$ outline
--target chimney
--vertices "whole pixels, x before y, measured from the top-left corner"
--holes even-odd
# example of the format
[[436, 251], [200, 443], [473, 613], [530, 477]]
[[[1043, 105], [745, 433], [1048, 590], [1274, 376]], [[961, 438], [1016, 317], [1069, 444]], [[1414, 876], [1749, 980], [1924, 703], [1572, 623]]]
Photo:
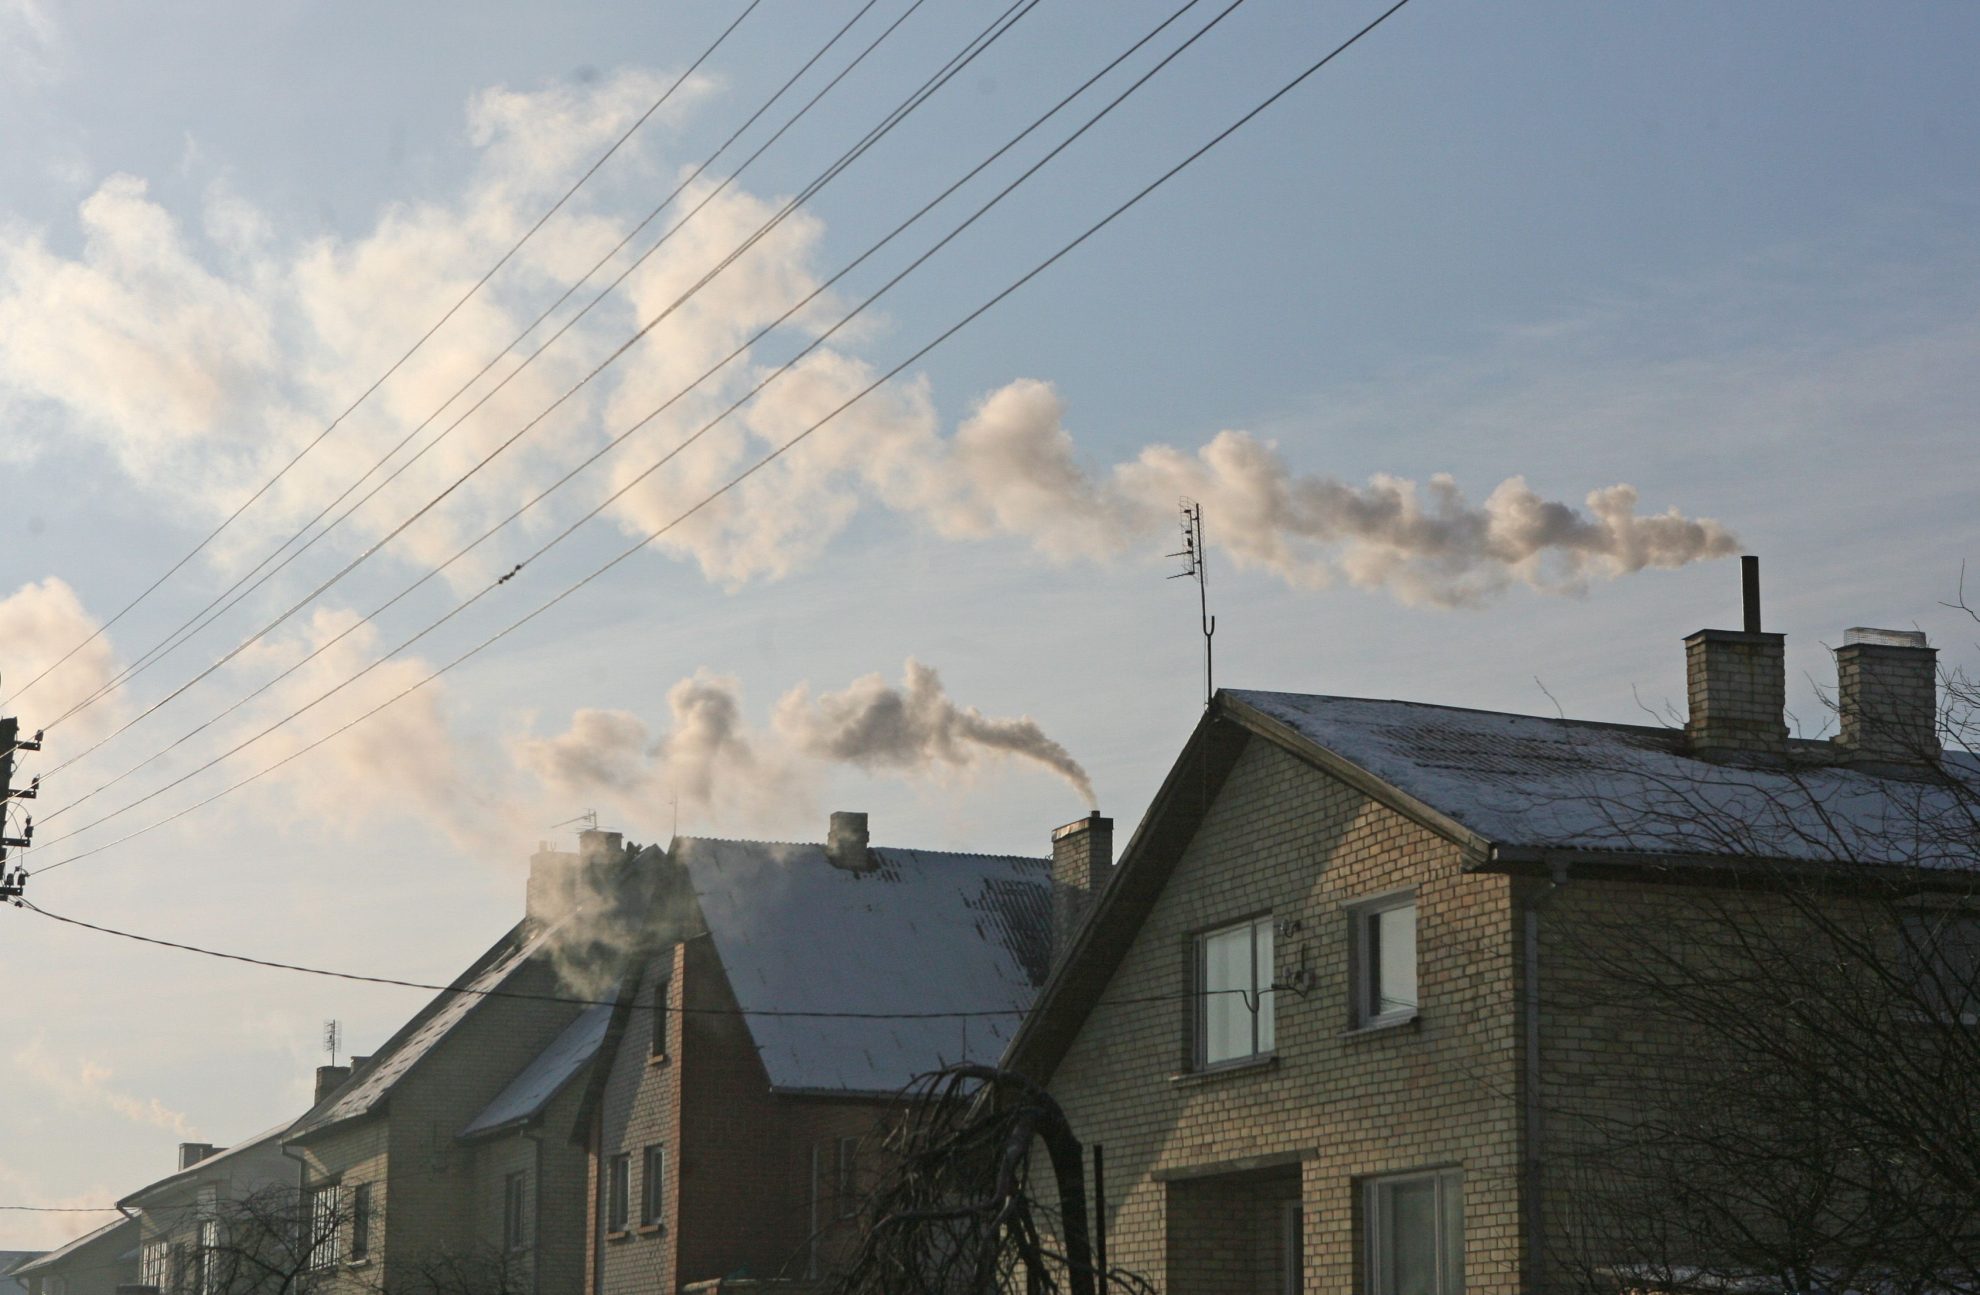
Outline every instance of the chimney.
[[835, 811], [831, 813], [825, 852], [833, 866], [852, 872], [864, 872], [875, 866], [869, 852], [868, 814], [864, 812]]
[[1922, 632], [1857, 627], [1846, 630], [1844, 645], [1836, 651], [1840, 731], [1834, 742], [1858, 760], [1869, 763], [1929, 764], [1938, 758], [1936, 656]]
[[537, 849], [530, 859], [530, 868], [526, 891], [526, 917], [534, 926], [557, 920], [569, 912], [574, 905], [577, 856], [567, 852], [553, 850], [547, 841], [540, 841]]
[[214, 1155], [217, 1149], [212, 1143], [182, 1142], [178, 1146], [178, 1169], [183, 1171]]
[[370, 1061], [371, 1056], [368, 1054], [364, 1055], [355, 1055], [350, 1058], [349, 1064], [352, 1071], [354, 1073], [363, 1068], [366, 1063]]
[[315, 1092], [314, 1103], [320, 1103], [333, 1091], [351, 1076], [351, 1066], [317, 1066], [315, 1074]]
[[1707, 757], [1744, 755], [1783, 756], [1786, 750], [1784, 636], [1761, 631], [1758, 558], [1742, 557], [1744, 628], [1740, 631], [1702, 629], [1685, 638], [1689, 715], [1684, 733], [1693, 752]]
[[1113, 819], [1100, 816], [1097, 810], [1083, 818], [1055, 829], [1052, 833], [1052, 952], [1054, 965], [1064, 956], [1098, 892], [1103, 888], [1112, 872], [1112, 845]]

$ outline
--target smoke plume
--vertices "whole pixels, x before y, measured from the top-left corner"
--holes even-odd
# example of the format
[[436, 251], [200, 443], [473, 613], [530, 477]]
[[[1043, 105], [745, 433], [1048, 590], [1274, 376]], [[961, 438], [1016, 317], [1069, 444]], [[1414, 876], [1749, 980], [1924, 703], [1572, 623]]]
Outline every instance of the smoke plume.
[[985, 758], [1008, 756], [1034, 762], [1070, 783], [1089, 806], [1096, 795], [1087, 774], [1060, 743], [1047, 736], [1037, 722], [1028, 717], [992, 719], [973, 707], [960, 707], [948, 696], [934, 668], [909, 658], [903, 685], [896, 688], [877, 673], [862, 677], [843, 690], [812, 697], [804, 684], [790, 691], [779, 701], [774, 718], [775, 729], [796, 749], [819, 760], [847, 763], [866, 770], [884, 769], [912, 773], [937, 764], [966, 771]]

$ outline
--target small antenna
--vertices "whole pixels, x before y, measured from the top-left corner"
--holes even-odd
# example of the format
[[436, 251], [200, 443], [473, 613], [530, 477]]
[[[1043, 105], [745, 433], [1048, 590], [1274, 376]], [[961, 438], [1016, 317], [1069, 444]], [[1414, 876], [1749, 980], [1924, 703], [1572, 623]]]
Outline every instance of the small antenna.
[[587, 830], [596, 830], [598, 822], [597, 810], [588, 810], [578, 816], [549, 826], [546, 830], [550, 830], [574, 824], [583, 824]]
[[1205, 651], [1205, 705], [1207, 709], [1214, 695], [1212, 642], [1215, 631], [1215, 618], [1207, 611], [1207, 553], [1204, 540], [1202, 507], [1197, 501], [1184, 497], [1179, 499], [1183, 549], [1166, 556], [1183, 558], [1183, 569], [1168, 578], [1191, 578], [1198, 584], [1201, 626]]
[[341, 1025], [338, 1020], [331, 1019], [324, 1022], [323, 1031], [323, 1044], [330, 1057], [330, 1065], [335, 1067], [342, 1040]]

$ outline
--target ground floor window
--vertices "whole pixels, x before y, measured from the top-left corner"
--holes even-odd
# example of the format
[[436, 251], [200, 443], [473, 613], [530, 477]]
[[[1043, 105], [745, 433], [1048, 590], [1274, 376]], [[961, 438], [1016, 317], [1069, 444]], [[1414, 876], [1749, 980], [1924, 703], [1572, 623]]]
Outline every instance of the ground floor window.
[[1458, 1295], [1463, 1289], [1462, 1179], [1458, 1171], [1444, 1170], [1375, 1178], [1365, 1184], [1363, 1199], [1364, 1234], [1367, 1240], [1366, 1289], [1371, 1295]]
[[611, 1157], [608, 1168], [607, 1197], [607, 1230], [611, 1232], [624, 1232], [628, 1228], [630, 1212], [631, 1186], [631, 1153], [619, 1153]]

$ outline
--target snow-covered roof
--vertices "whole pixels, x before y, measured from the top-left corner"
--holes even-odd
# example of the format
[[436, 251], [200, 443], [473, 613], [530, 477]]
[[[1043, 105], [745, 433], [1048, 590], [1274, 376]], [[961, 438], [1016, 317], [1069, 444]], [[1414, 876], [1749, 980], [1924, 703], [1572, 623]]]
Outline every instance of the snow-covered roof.
[[[1049, 963], [1050, 867], [1047, 859], [875, 847], [868, 872], [835, 868], [821, 845], [683, 838], [674, 843], [732, 988], [775, 1089], [893, 1093], [916, 1075], [962, 1059], [993, 1060], [1001, 1053], [1042, 983]], [[872, 1020], [770, 1015], [780, 1013], [993, 1013], [983, 1016]]]
[[295, 1124], [291, 1136], [300, 1136], [329, 1125], [369, 1113], [415, 1065], [434, 1048], [494, 990], [499, 988], [543, 947], [553, 928], [532, 928], [525, 924], [513, 929], [477, 963], [467, 979], [437, 997], [381, 1048], [360, 1072]]
[[598, 1003], [586, 1008], [526, 1067], [498, 1095], [461, 1130], [459, 1137], [468, 1139], [527, 1121], [537, 1116], [597, 1053], [605, 1034], [616, 994], [614, 990]]
[[1733, 856], [1945, 867], [1980, 867], [1972, 816], [1980, 788], [1980, 760], [1950, 753], [1934, 776], [1899, 776], [1840, 765], [1829, 743], [1791, 742], [1787, 762], [1770, 765], [1702, 760], [1687, 754], [1682, 733], [1672, 729], [1574, 721], [1405, 702], [1228, 689], [1225, 696], [1332, 753], [1496, 846], [1700, 856]]
[[9, 1272], [10, 1277], [23, 1277], [57, 1268], [65, 1261], [101, 1244], [120, 1246], [115, 1256], [118, 1261], [135, 1258], [139, 1231], [138, 1219], [130, 1216], [119, 1217], [53, 1250], [19, 1264]]
[[118, 1204], [127, 1206], [141, 1203], [144, 1198], [169, 1187], [198, 1180], [218, 1168], [230, 1169], [249, 1153], [258, 1148], [274, 1149], [273, 1144], [292, 1127], [295, 1121], [287, 1121], [236, 1144], [220, 1150], [189, 1167], [169, 1175], [125, 1196]]

